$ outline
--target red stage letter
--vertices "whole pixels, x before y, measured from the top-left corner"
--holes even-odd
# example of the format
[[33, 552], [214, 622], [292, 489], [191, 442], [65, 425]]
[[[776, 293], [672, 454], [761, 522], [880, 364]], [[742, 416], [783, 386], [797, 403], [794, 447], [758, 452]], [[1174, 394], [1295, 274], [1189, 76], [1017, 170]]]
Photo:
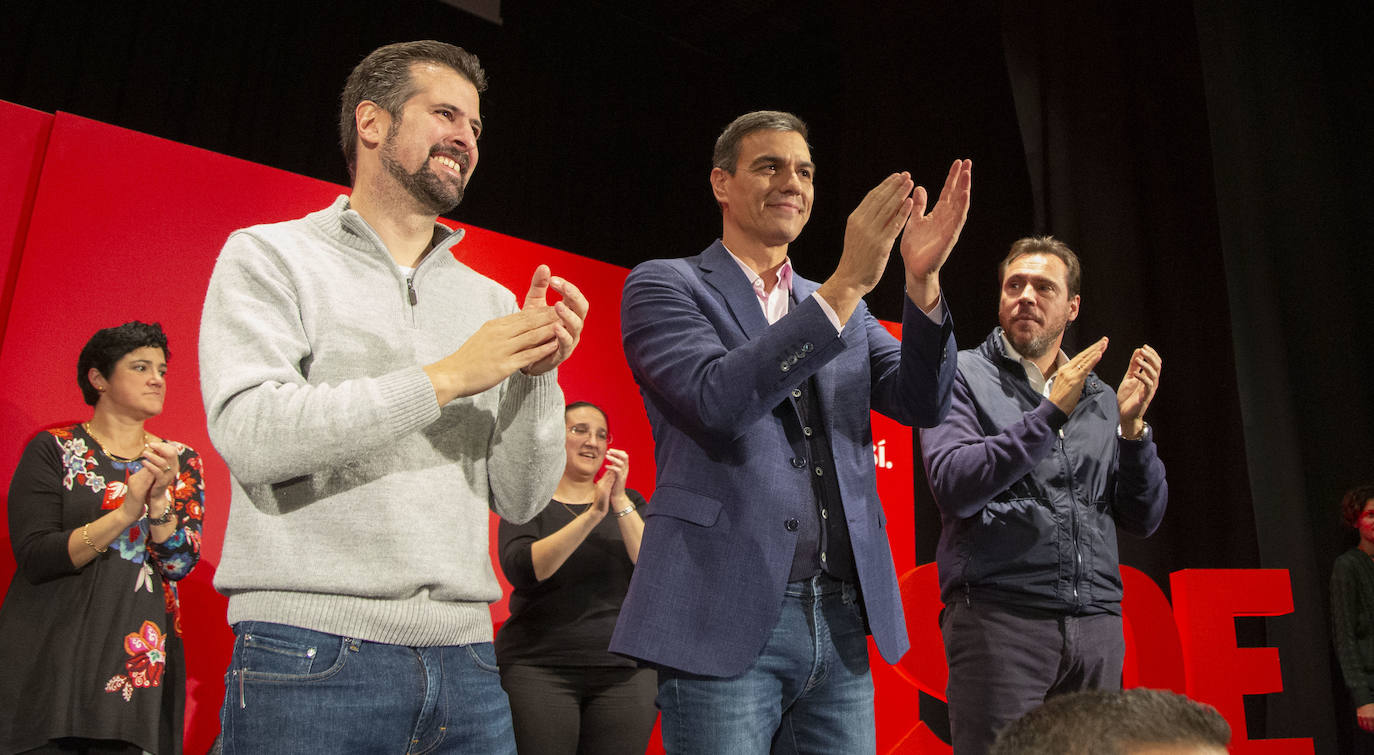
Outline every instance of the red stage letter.
[[1248, 740], [1242, 695], [1265, 694], [1282, 691], [1282, 681], [1277, 648], [1239, 648], [1236, 644], [1234, 621], [1235, 616], [1278, 616], [1293, 611], [1291, 587], [1287, 570], [1225, 569], [1189, 569], [1171, 575], [1174, 610], [1187, 671], [1187, 696], [1214, 705], [1232, 726], [1231, 753], [1314, 753], [1312, 739]]

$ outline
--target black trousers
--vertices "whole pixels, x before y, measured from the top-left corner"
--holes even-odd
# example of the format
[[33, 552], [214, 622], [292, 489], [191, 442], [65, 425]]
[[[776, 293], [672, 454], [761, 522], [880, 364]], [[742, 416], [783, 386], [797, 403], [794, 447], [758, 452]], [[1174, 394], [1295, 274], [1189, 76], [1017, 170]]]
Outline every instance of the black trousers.
[[1044, 702], [1049, 696], [1086, 689], [1120, 689], [1124, 653], [1122, 617], [1108, 614], [1051, 618], [1028, 618], [991, 605], [948, 603], [940, 616], [949, 674], [946, 690], [954, 755], [984, 755], [1002, 728]]
[[524, 755], [644, 755], [658, 713], [654, 703], [657, 692], [657, 673], [654, 669], [610, 667], [549, 667], [502, 664], [501, 683], [509, 698], [518, 752]]

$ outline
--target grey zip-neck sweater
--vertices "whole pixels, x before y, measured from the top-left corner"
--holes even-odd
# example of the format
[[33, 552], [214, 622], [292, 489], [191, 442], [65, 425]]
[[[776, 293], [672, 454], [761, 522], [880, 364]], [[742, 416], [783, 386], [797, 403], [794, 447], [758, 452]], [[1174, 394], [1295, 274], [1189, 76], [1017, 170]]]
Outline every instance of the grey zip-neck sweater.
[[332, 206], [297, 220], [243, 229], [231, 234], [218, 258], [206, 297], [199, 341], [200, 378], [211, 439], [232, 472], [232, 502], [215, 587], [229, 597], [228, 621], [271, 621], [364, 640], [419, 646], [491, 641], [489, 604], [502, 596], [489, 557], [488, 507], [512, 522], [526, 522], [548, 503], [564, 468], [562, 397], [554, 371], [533, 379], [518, 372], [488, 391], [440, 406], [422, 367], [454, 351], [485, 322], [517, 310], [512, 292], [458, 262], [450, 251], [463, 235], [436, 225], [436, 245], [407, 279], [375, 233], [342, 195]]

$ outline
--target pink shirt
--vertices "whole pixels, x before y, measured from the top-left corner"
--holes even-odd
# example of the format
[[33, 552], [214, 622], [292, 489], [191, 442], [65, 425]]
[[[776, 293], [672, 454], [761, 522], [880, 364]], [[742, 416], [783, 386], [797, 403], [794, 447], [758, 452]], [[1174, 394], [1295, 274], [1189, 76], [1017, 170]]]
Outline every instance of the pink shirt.
[[[726, 250], [749, 279], [759, 301], [766, 319], [770, 325], [783, 317], [789, 310], [793, 276], [793, 267], [788, 257], [778, 269], [776, 284], [770, 293], [766, 289], [765, 281], [742, 260], [727, 248]], [[843, 330], [843, 326], [830, 304], [816, 292], [812, 295], [838, 333]], [[943, 295], [930, 312], [924, 312], [935, 324], [943, 323], [944, 315]]]

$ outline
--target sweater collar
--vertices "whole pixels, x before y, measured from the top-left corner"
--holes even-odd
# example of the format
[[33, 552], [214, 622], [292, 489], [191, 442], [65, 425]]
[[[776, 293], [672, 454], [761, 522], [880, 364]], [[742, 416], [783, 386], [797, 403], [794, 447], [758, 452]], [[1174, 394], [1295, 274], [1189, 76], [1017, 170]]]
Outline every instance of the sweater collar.
[[[349, 246], [364, 251], [381, 253], [391, 262], [391, 258], [380, 237], [361, 215], [350, 208], [349, 195], [340, 195], [329, 208], [320, 213], [323, 230]], [[436, 221], [434, 227], [430, 251], [421, 257], [419, 265], [439, 251], [450, 251], [465, 237], [465, 228], [452, 229]]]

